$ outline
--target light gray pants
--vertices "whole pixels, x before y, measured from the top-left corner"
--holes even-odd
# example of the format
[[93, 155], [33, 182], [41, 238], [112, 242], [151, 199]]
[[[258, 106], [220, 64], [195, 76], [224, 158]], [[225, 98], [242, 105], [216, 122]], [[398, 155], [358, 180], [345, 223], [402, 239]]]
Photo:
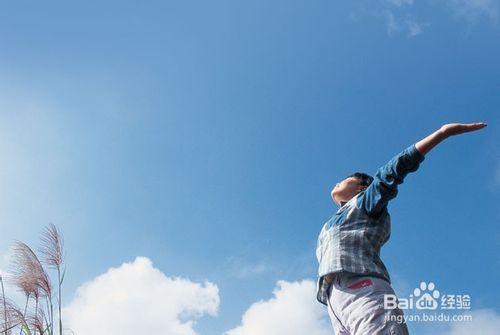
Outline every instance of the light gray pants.
[[328, 311], [336, 335], [408, 335], [408, 330], [406, 325], [402, 319], [403, 312], [399, 309], [384, 309], [384, 294], [395, 294], [390, 284], [381, 278], [368, 276], [364, 277], [357, 275], [343, 273], [335, 274], [329, 290]]

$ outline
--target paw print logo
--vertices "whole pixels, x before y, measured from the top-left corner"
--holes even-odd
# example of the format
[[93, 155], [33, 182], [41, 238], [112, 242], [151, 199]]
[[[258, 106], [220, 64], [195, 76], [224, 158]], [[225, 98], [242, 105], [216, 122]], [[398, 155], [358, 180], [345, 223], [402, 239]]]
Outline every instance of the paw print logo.
[[414, 292], [414, 296], [418, 299], [415, 304], [417, 309], [426, 309], [435, 310], [438, 306], [438, 299], [441, 293], [435, 288], [435, 284], [432, 282], [427, 283], [422, 281], [419, 288], [415, 288]]

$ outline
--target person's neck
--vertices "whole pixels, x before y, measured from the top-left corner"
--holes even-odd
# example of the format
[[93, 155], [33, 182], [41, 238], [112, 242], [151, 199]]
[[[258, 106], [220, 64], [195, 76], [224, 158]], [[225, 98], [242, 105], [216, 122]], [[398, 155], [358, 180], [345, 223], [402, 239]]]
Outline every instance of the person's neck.
[[356, 195], [352, 197], [346, 201], [340, 201], [340, 207], [342, 207], [343, 206], [353, 198], [356, 196]]

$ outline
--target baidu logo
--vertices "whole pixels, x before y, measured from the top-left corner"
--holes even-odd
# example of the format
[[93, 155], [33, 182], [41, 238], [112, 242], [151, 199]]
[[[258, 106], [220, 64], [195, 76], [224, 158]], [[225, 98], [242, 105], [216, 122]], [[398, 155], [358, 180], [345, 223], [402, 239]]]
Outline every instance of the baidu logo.
[[394, 309], [398, 308], [403, 310], [410, 309], [424, 310], [449, 309], [470, 309], [470, 295], [444, 294], [441, 293], [433, 282], [428, 282], [422, 281], [418, 287], [413, 290], [413, 294], [411, 294], [406, 298], [398, 298], [393, 294], [388, 294], [384, 295], [384, 309]]
[[413, 293], [414, 297], [418, 299], [415, 303], [417, 309], [428, 309], [433, 310], [437, 309], [438, 305], [438, 299], [441, 293], [435, 288], [435, 284], [432, 282], [427, 283], [425, 282], [421, 282], [419, 288], [415, 288]]

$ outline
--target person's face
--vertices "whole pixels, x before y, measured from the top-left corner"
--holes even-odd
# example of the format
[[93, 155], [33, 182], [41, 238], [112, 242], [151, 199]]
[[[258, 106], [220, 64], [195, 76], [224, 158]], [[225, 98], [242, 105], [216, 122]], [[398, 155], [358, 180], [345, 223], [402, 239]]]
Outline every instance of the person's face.
[[336, 184], [331, 193], [332, 198], [336, 203], [340, 205], [340, 204], [348, 201], [360, 192], [366, 189], [367, 187], [366, 185], [362, 185], [362, 180], [354, 177], [349, 177]]

